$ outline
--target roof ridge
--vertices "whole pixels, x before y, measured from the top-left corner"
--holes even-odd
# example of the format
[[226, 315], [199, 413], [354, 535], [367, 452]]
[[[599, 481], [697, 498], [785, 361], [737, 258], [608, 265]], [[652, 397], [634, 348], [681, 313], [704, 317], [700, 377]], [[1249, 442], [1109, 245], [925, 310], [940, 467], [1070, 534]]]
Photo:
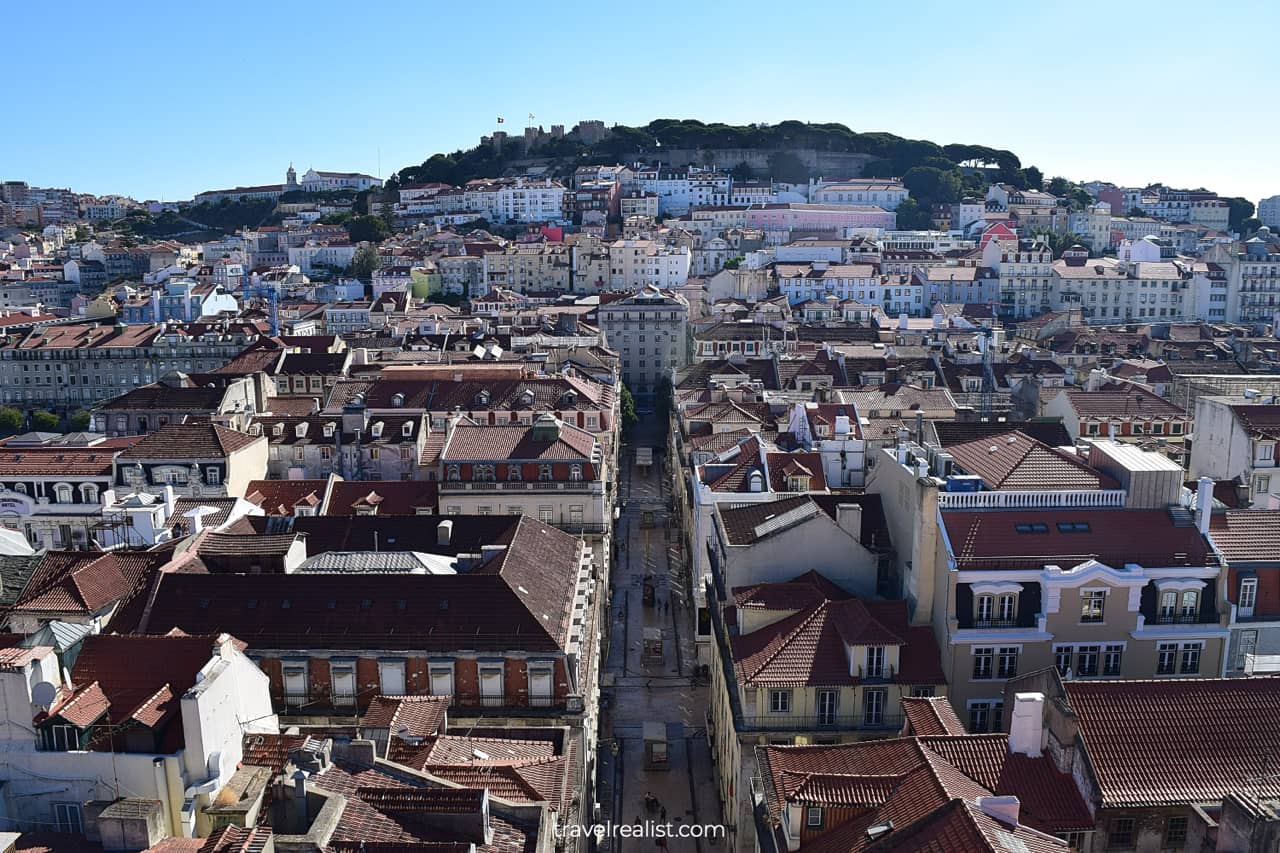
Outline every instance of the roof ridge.
[[[778, 638], [776, 642], [770, 644], [773, 648], [754, 670], [749, 674], [749, 680], [754, 680], [756, 676], [778, 656], [784, 648], [788, 646], [794, 637], [811, 624], [815, 617], [825, 613], [827, 605], [831, 602], [824, 597], [822, 601], [815, 604], [809, 612], [800, 611], [788, 618], [798, 620], [794, 629]], [[766, 626], [758, 630], [768, 630], [771, 626]]]

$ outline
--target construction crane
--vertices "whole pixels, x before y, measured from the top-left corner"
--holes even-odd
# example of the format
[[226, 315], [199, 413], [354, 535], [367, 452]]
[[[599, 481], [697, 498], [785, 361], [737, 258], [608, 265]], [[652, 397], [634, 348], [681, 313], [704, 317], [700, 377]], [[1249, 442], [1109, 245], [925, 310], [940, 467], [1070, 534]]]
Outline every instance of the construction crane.
[[274, 286], [264, 284], [252, 285], [247, 269], [246, 270], [240, 294], [245, 298], [258, 297], [266, 299], [268, 310], [270, 336], [276, 338], [279, 334], [279, 315], [278, 308], [279, 294]]

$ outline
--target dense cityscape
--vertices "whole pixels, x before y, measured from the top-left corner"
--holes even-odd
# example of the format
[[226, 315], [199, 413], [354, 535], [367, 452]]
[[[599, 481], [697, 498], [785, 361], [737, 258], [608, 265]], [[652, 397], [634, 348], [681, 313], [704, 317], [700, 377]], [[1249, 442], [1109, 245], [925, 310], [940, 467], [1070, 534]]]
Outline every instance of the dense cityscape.
[[467, 853], [973, 851], [1275, 851], [1280, 843], [1280, 239], [1280, 195], [1255, 201], [1203, 189], [1046, 174], [1008, 150], [916, 140], [829, 124], [520, 124], [502, 117], [473, 147], [378, 176], [282, 162], [276, 182], [207, 189], [180, 201], [91, 194], [0, 175], [0, 685], [0, 853]]

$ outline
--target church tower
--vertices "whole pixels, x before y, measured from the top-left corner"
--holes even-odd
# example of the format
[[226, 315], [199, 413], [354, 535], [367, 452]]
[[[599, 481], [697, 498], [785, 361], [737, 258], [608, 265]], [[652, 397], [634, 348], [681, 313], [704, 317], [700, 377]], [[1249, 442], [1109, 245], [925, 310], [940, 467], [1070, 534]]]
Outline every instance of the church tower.
[[286, 173], [286, 190], [297, 190], [297, 177], [296, 172], [292, 164], [290, 164]]

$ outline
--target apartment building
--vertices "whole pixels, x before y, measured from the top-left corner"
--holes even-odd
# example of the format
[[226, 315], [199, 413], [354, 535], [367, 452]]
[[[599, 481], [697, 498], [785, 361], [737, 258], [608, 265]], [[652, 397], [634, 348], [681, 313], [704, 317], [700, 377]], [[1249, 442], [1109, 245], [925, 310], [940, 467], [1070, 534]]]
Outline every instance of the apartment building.
[[512, 244], [498, 251], [486, 252], [483, 256], [483, 277], [485, 289], [502, 288], [521, 293], [555, 291], [567, 292], [573, 289], [573, 253], [571, 247], [561, 243], [536, 243], [532, 244]]
[[1037, 239], [997, 240], [986, 241], [982, 251], [981, 265], [994, 271], [999, 276], [1000, 314], [1017, 319], [1023, 319], [1043, 313], [1051, 307], [1051, 273], [1054, 253], [1047, 244]]
[[899, 179], [855, 179], [831, 182], [810, 182], [809, 201], [818, 204], [853, 205], [873, 205], [893, 212], [905, 200], [909, 197], [909, 192]]
[[1196, 439], [1192, 446], [1189, 468], [1192, 478], [1209, 477], [1216, 481], [1230, 481], [1244, 486], [1253, 506], [1262, 509], [1280, 509], [1280, 471], [1277, 460], [1277, 446], [1280, 442], [1280, 406], [1272, 402], [1273, 398], [1202, 396], [1197, 398], [1195, 411]]
[[262, 334], [257, 326], [248, 322], [216, 323], [124, 325], [110, 326], [93, 323], [78, 323], [40, 328], [0, 338], [0, 402], [26, 408], [78, 409], [115, 396], [129, 388], [154, 383], [169, 372], [208, 373], [222, 366]]
[[692, 253], [690, 247], [668, 245], [645, 239], [625, 239], [609, 244], [609, 288], [633, 291], [648, 286], [668, 290], [683, 286], [689, 278], [692, 262]]
[[691, 356], [688, 301], [671, 291], [648, 285], [638, 292], [602, 302], [598, 312], [599, 324], [609, 347], [620, 354], [622, 378], [640, 407], [654, 406], [654, 393], [658, 383], [689, 363]]

